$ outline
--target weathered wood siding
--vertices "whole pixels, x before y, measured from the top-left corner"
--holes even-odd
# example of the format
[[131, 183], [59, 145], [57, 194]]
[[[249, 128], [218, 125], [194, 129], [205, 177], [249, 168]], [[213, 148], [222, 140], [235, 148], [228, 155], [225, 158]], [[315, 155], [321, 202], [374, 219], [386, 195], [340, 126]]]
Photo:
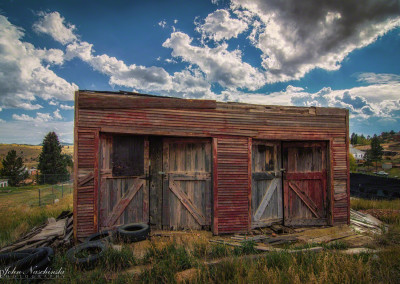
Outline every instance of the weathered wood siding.
[[251, 178], [249, 174], [250, 166], [249, 159], [249, 155], [251, 147], [251, 140], [247, 138], [229, 137], [217, 137], [217, 155], [214, 167], [217, 182], [214, 185], [214, 190], [217, 194], [217, 198], [214, 201], [214, 208], [218, 218], [217, 223], [214, 222], [214, 233], [246, 232], [250, 226], [250, 184]]
[[74, 206], [74, 228], [75, 237], [83, 237], [97, 231], [97, 191], [95, 190], [98, 186], [98, 159], [99, 133], [98, 129], [93, 129], [79, 128], [76, 132], [78, 144], [74, 147], [76, 152], [75, 169]]
[[[201, 137], [214, 138], [213, 149], [213, 165], [219, 167], [214, 169], [213, 214], [213, 232], [241, 231], [250, 227], [251, 219], [251, 195], [250, 191], [251, 177], [251, 165], [245, 165], [251, 158], [251, 139], [281, 141], [316, 141], [320, 140], [328, 142], [329, 169], [328, 186], [332, 187], [330, 200], [333, 214], [330, 218], [332, 224], [340, 224], [348, 222], [349, 214], [348, 141], [348, 110], [333, 108], [266, 106], [232, 103], [221, 103], [213, 101], [190, 100], [120, 94], [105, 94], [82, 91], [77, 93], [75, 129], [76, 133], [84, 129], [93, 133], [118, 133], [183, 137]], [[76, 212], [75, 218], [77, 226], [78, 235], [82, 236], [97, 229], [96, 205], [97, 193], [93, 187], [85, 193], [87, 197], [92, 196], [92, 205], [87, 204], [84, 211]], [[86, 159], [81, 159], [81, 163], [77, 176], [83, 176], [82, 165], [85, 165], [85, 172], [95, 171], [96, 153], [97, 145], [94, 137], [89, 150], [87, 137], [76, 135], [76, 154], [81, 157], [86, 153]], [[248, 194], [247, 204], [243, 203], [237, 217], [229, 220], [227, 208], [215, 206], [228, 189], [238, 193], [241, 198]], [[227, 171], [230, 166], [237, 167], [238, 182], [229, 188], [229, 176], [224, 174], [223, 170]], [[84, 220], [91, 223], [84, 228], [77, 225]], [[241, 156], [244, 160], [232, 161], [231, 155]], [[75, 197], [75, 209], [83, 204]], [[81, 190], [76, 186], [76, 195], [81, 195]], [[229, 144], [233, 147], [234, 151], [229, 150]], [[247, 151], [247, 159], [245, 155], [245, 147]], [[86, 143], [86, 148], [81, 146]]]

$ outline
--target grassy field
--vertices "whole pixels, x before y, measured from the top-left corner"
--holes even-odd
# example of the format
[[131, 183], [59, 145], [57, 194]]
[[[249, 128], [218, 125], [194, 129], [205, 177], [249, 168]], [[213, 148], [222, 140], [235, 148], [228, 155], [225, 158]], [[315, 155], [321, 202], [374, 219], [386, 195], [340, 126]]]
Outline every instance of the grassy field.
[[[326, 245], [324, 251], [317, 253], [290, 254], [285, 252], [258, 254], [252, 242], [246, 242], [240, 247], [231, 247], [220, 244], [210, 243], [205, 234], [196, 232], [170, 238], [154, 237], [149, 241], [122, 246], [122, 251], [108, 250], [95, 269], [88, 271], [70, 264], [65, 257], [65, 250], [61, 249], [57, 250], [53, 265], [54, 269], [62, 268], [65, 272], [64, 278], [51, 281], [55, 283], [102, 283], [106, 282], [121, 283], [174, 283], [179, 279], [192, 283], [399, 283], [400, 275], [400, 217], [398, 213], [396, 218], [387, 220], [390, 226], [389, 231], [377, 238], [372, 248], [380, 250], [376, 253], [366, 253], [355, 255], [347, 255], [340, 252], [347, 247], [338, 242], [334, 245]], [[49, 217], [58, 215], [62, 210], [72, 209], [72, 196], [70, 193], [58, 203], [40, 207], [17, 204], [26, 201], [21, 197], [10, 206], [0, 209], [0, 245], [15, 239], [20, 235], [44, 221]], [[391, 210], [396, 213], [400, 207], [400, 200], [386, 201], [374, 201], [351, 198], [351, 208], [358, 210]], [[215, 265], [206, 265], [205, 262], [222, 258], [228, 259]], [[247, 259], [247, 255], [259, 255], [254, 259]], [[147, 248], [140, 248], [141, 243], [145, 243]], [[143, 267], [142, 272], [134, 267]]]
[[40, 204], [44, 205], [52, 203], [55, 199], [59, 199], [63, 197], [63, 195], [71, 194], [73, 191], [73, 187], [72, 183], [64, 183], [66, 184], [50, 185], [47, 184], [43, 185], [32, 185], [17, 187], [8, 187], [0, 190], [0, 210], [7, 207], [12, 207], [22, 205], [35, 206], [39, 206], [39, 189], [40, 191]]
[[[42, 147], [42, 146], [31, 145], [17, 144], [0, 144], [0, 162], [7, 155], [8, 151], [13, 149], [17, 151], [17, 155], [24, 157], [23, 158], [24, 163], [27, 168], [31, 168], [32, 166], [37, 167], [39, 154], [41, 153]], [[71, 146], [64, 146], [62, 152], [70, 155], [73, 156], [73, 145], [69, 145]]]
[[[10, 203], [4, 204], [4, 200], [0, 200], [0, 247], [16, 240], [22, 235], [28, 232], [35, 226], [39, 225], [44, 222], [50, 217], [57, 217], [63, 210], [72, 210], [73, 202], [72, 194], [68, 194], [57, 203], [41, 206], [29, 206], [29, 204], [13, 202], [10, 207]], [[25, 200], [25, 197], [18, 200], [20, 201]]]
[[[124, 245], [121, 252], [108, 250], [96, 269], [89, 271], [85, 271], [68, 263], [62, 253], [58, 254], [55, 260], [55, 267], [64, 268], [66, 272], [65, 278], [53, 282], [62, 283], [83, 283], [98, 282], [129, 283], [174, 283], [178, 280], [185, 280], [189, 283], [400, 283], [400, 215], [395, 219], [390, 221], [390, 230], [377, 238], [372, 248], [379, 249], [379, 253], [364, 253], [356, 255], [349, 255], [341, 253], [341, 249], [347, 249], [339, 241], [333, 245], [325, 245], [325, 251], [318, 253], [291, 254], [287, 253], [271, 253], [261, 254], [255, 259], [246, 259], [246, 255], [257, 255], [252, 242], [246, 242], [240, 247], [233, 248], [222, 244], [210, 243], [207, 238], [198, 233], [189, 234], [184, 237], [164, 238], [155, 236], [149, 243], [144, 256], [138, 256], [136, 244]], [[400, 200], [386, 201], [371, 201], [360, 199], [352, 199], [352, 209], [376, 209], [389, 210], [400, 209]], [[211, 267], [204, 262], [221, 258], [229, 259]], [[144, 272], [139, 272], [131, 267], [144, 267]]]

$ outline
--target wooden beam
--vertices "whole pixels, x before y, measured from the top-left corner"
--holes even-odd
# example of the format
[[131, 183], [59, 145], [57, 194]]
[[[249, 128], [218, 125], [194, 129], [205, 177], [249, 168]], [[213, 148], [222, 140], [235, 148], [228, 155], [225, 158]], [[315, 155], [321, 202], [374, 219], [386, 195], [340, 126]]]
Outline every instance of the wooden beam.
[[252, 179], [256, 181], [265, 180], [271, 180], [276, 178], [275, 173], [273, 174], [266, 172], [255, 172], [257, 173], [252, 173]]
[[350, 145], [349, 136], [349, 111], [350, 110], [346, 109], [346, 134], [345, 138], [346, 144], [346, 158], [347, 178], [347, 223], [349, 226], [350, 222], [350, 175], [349, 156], [349, 143]]
[[318, 213], [318, 208], [312, 200], [299, 188], [298, 187], [295, 183], [289, 182], [289, 186], [298, 196], [310, 210], [317, 218], [322, 218]]
[[170, 189], [176, 196], [189, 212], [196, 220], [201, 226], [206, 225], [206, 221], [204, 216], [202, 215], [200, 210], [193, 204], [185, 193], [179, 189], [179, 188], [170, 178], [169, 183], [169, 187]]
[[97, 94], [80, 93], [78, 104], [80, 109], [122, 109], [145, 108], [156, 108], [169, 109], [173, 108], [186, 109], [216, 109], [216, 100], [181, 99], [175, 98], [153, 97], [116, 94], [115, 95], [96, 93]]
[[135, 181], [118, 203], [113, 209], [109, 216], [105, 222], [106, 226], [110, 227], [115, 224], [118, 219], [129, 204], [139, 190], [144, 186], [145, 182], [144, 180], [136, 179]]
[[84, 186], [86, 184], [94, 179], [94, 177], [93, 172], [91, 172], [89, 173], [82, 178], [78, 180], [78, 187]]
[[[79, 120], [77, 108], [75, 106], [74, 111], [74, 161], [73, 168], [74, 172], [73, 175], [74, 179], [73, 184], [73, 228], [74, 240], [77, 241], [77, 236], [78, 238], [77, 231], [78, 224], [77, 219], [78, 221], [77, 209], [76, 209], [78, 204], [77, 201], [78, 201], [77, 197], [78, 187], [78, 150], [79, 152], [78, 145], [78, 127], [77, 125]], [[79, 91], [75, 91], [75, 102], [79, 101], [78, 100], [79, 95]]]
[[198, 172], [187, 172], [181, 173], [176, 172], [168, 174], [169, 178], [169, 179], [178, 180], [190, 181], [193, 180], [206, 180], [211, 179], [211, 175], [210, 173]]
[[212, 168], [213, 190], [212, 188], [213, 196], [213, 227], [212, 225], [213, 233], [214, 235], [218, 235], [218, 154], [218, 138], [213, 138], [212, 141]]
[[251, 203], [252, 199], [252, 144], [253, 140], [252, 138], [248, 138], [247, 157], [247, 166], [248, 164], [247, 171], [248, 185], [247, 189], [248, 205], [248, 224], [247, 228], [249, 232], [251, 230], [252, 218], [252, 209], [251, 211], [252, 205]]
[[99, 215], [98, 206], [99, 201], [98, 200], [99, 178], [99, 155], [100, 147], [99, 149], [100, 144], [99, 129], [98, 129], [93, 133], [95, 134], [94, 143], [94, 168], [93, 177], [94, 175], [93, 182], [93, 220], [94, 224], [93, 233], [98, 232], [99, 227], [98, 220]]
[[326, 175], [326, 171], [324, 169], [323, 172], [307, 172], [303, 173], [299, 172], [287, 172], [285, 175], [287, 180], [320, 180], [325, 179]]
[[273, 194], [276, 189], [278, 184], [278, 180], [277, 179], [273, 179], [271, 183], [263, 197], [263, 198], [254, 215], [254, 219], [255, 221], [259, 221], [267, 206], [272, 197]]

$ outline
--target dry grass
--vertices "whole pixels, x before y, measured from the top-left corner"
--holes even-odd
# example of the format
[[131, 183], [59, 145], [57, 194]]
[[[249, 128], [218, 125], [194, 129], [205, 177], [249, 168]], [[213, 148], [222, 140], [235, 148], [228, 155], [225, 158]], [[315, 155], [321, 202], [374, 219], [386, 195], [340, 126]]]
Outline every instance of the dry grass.
[[63, 198], [58, 203], [39, 207], [37, 206], [33, 207], [22, 204], [4, 207], [1, 208], [0, 213], [0, 247], [1, 247], [18, 239], [22, 235], [26, 233], [35, 226], [36, 226], [44, 222], [50, 217], [57, 217], [63, 210], [72, 210], [73, 202], [72, 194], [68, 194]]
[[49, 204], [53, 203], [53, 199], [60, 199], [64, 196], [73, 193], [73, 187], [72, 183], [60, 185], [33, 185], [17, 187], [10, 187], [4, 188], [0, 190], [0, 209], [13, 207], [21, 205], [35, 206], [39, 206], [39, 188], [40, 192], [41, 205]]
[[[33, 145], [13, 144], [0, 144], [0, 162], [7, 155], [8, 151], [13, 149], [16, 150], [17, 154], [23, 157], [24, 164], [29, 168], [33, 166], [37, 168], [38, 162], [38, 157], [42, 150], [42, 146]], [[73, 153], [74, 149], [73, 145], [68, 145], [70, 146], [64, 146], [61, 153], [65, 153], [70, 155], [73, 156]]]
[[379, 209], [389, 209], [396, 210], [400, 209], [400, 199], [390, 200], [371, 200], [359, 198], [354, 198], [352, 197], [350, 202], [351, 204], [351, 208], [355, 210]]

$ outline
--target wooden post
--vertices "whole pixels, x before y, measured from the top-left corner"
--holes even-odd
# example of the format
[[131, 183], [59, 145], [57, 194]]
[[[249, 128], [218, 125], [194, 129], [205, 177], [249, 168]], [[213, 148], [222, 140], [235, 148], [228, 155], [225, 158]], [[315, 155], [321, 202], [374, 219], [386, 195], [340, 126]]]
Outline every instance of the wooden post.
[[38, 189], [39, 195], [39, 206], [41, 206], [41, 199], [40, 188]]
[[63, 182], [62, 184], [62, 199], [63, 197]]

